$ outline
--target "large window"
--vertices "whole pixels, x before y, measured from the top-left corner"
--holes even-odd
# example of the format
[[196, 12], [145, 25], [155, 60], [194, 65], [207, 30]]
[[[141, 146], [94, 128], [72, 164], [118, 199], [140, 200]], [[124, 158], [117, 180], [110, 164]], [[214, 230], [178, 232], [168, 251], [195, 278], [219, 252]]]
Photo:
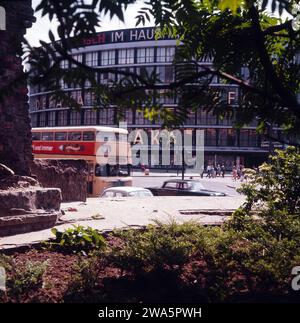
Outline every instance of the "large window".
[[107, 122], [107, 109], [103, 108], [102, 107], [99, 111], [99, 121], [100, 125], [105, 125]]
[[239, 141], [239, 145], [243, 147], [244, 145], [244, 147], [248, 147], [249, 145], [249, 130], [243, 129], [241, 129], [240, 132]]
[[139, 110], [137, 111], [136, 112], [135, 119], [135, 123], [138, 125], [143, 125], [144, 123], [144, 115], [143, 111]]
[[218, 129], [218, 146], [236, 146], [237, 140], [236, 140], [237, 138], [235, 130], [231, 129]]
[[118, 55], [118, 64], [133, 64], [134, 62], [134, 49], [121, 49], [123, 50], [119, 50]]
[[86, 65], [91, 66], [98, 66], [98, 52], [89, 52], [91, 53], [86, 53], [85, 57], [85, 61]]
[[37, 127], [38, 125], [38, 121], [37, 123], [38, 117], [37, 119], [38, 115], [37, 113], [32, 113], [30, 114], [31, 120], [31, 126], [33, 127]]
[[100, 74], [100, 83], [102, 84], [106, 84], [107, 86], [107, 84], [115, 82], [116, 75], [115, 73], [107, 72], [103, 70]]
[[149, 47], [147, 48], [138, 48], [137, 51], [137, 63], [147, 63], [154, 62], [154, 48]]
[[87, 106], [93, 106], [95, 103], [95, 95], [94, 93], [90, 91], [86, 91], [84, 97], [84, 105]]
[[72, 126], [76, 126], [81, 125], [81, 112], [75, 111], [70, 111], [70, 125]]
[[50, 111], [52, 112], [48, 112], [48, 126], [55, 126], [55, 120], [56, 112], [54, 111]]
[[[78, 55], [73, 55], [72, 58], [78, 62], [82, 63], [82, 54], [76, 54]], [[77, 65], [73, 63], [72, 62], [72, 67], [77, 67]]]
[[157, 69], [157, 73], [160, 81], [164, 83], [169, 83], [174, 81], [174, 67], [172, 66], [158, 66]]
[[155, 67], [153, 66], [141, 66], [143, 67], [138, 67], [136, 68], [136, 72], [137, 74], [143, 76], [141, 77], [146, 77], [146, 75], [150, 76], [154, 71]]
[[187, 114], [186, 121], [185, 119], [185, 124], [192, 125], [196, 124], [195, 123], [195, 112], [191, 111], [190, 110]]
[[36, 97], [30, 97], [29, 102], [30, 109], [31, 111], [35, 111], [40, 109], [39, 97], [35, 96]]
[[[127, 79], [129, 80], [132, 78], [130, 77], [125, 76], [127, 75], [121, 74], [117, 74], [117, 81], [127, 82], [127, 83], [129, 82], [125, 80]], [[119, 68], [118, 71], [120, 71], [134, 73], [135, 70], [134, 67], [128, 68], [130, 67], [125, 67], [127, 68]]]
[[45, 127], [46, 125], [46, 114], [47, 113], [43, 112], [39, 114], [40, 119], [39, 120], [39, 126], [41, 127]]
[[101, 108], [99, 111], [99, 117], [100, 115], [99, 121], [100, 125], [110, 125], [114, 124], [114, 110], [111, 108]]
[[233, 116], [222, 116], [222, 118], [219, 114], [218, 119], [218, 124], [220, 125], [227, 126], [231, 126], [233, 124], [234, 118]]
[[107, 115], [107, 124], [109, 125], [113, 125], [114, 123], [114, 119], [115, 113], [114, 109], [110, 108], [111, 109], [106, 109], [108, 110]]
[[252, 147], [257, 147], [258, 145], [258, 136], [256, 132], [256, 130], [248, 130], [249, 132], [249, 146]]
[[197, 111], [197, 124], [200, 125], [216, 125], [217, 123], [217, 119], [216, 115], [214, 115], [212, 111], [204, 111], [203, 109], [199, 108]]
[[175, 47], [158, 47], [157, 50], [157, 62], [172, 62], [174, 58], [175, 52]]
[[126, 112], [125, 116], [125, 120], [128, 124], [132, 124], [133, 122], [133, 113], [131, 109], [127, 109]]
[[63, 126], [67, 125], [67, 115], [68, 111], [64, 110], [63, 111], [59, 111], [58, 114], [58, 126]]
[[93, 125], [97, 124], [97, 112], [95, 110], [91, 109], [86, 109], [84, 112], [84, 124], [87, 125]]
[[205, 145], [208, 146], [216, 146], [216, 129], [205, 129]]
[[115, 50], [106, 50], [101, 52], [101, 64], [102, 66], [113, 65], [115, 64]]

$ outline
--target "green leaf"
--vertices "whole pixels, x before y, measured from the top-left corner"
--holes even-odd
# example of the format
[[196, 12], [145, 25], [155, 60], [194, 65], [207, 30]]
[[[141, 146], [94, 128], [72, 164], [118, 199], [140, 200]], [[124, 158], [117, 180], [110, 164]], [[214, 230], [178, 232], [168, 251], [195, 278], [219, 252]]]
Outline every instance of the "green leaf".
[[227, 9], [231, 10], [234, 15], [236, 14], [238, 9], [242, 6], [243, 0], [221, 0], [218, 7], [219, 7], [220, 10], [225, 11]]

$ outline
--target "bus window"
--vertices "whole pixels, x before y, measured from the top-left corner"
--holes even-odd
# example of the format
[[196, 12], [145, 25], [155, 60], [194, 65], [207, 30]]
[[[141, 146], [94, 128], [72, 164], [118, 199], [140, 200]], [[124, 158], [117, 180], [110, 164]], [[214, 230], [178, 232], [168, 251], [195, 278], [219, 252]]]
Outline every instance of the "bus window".
[[95, 139], [95, 133], [90, 131], [86, 132], [83, 132], [83, 141], [94, 141]]
[[55, 135], [55, 141], [66, 141], [67, 139], [67, 132], [56, 132]]
[[69, 132], [68, 139], [70, 141], [81, 141], [82, 137], [81, 139], [81, 132]]
[[111, 177], [115, 177], [120, 176], [118, 177], [126, 176], [130, 176], [130, 165], [108, 165], [110, 164], [102, 165], [96, 164], [95, 169], [95, 176], [98, 177], [104, 176], [105, 177], [109, 176]]
[[33, 132], [32, 135], [32, 140], [36, 141], [41, 140], [41, 133], [39, 132]]
[[54, 138], [53, 134], [55, 133], [51, 132], [44, 132], [46, 133], [42, 133], [42, 141], [53, 141], [53, 136]]

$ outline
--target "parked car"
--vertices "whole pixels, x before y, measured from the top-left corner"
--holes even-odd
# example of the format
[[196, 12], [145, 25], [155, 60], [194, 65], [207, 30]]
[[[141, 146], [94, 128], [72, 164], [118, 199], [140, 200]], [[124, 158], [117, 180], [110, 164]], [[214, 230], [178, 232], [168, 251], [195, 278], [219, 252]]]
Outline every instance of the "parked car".
[[168, 180], [163, 183], [162, 187], [158, 188], [159, 187], [147, 188], [156, 196], [226, 196], [226, 194], [222, 192], [214, 191], [205, 189], [201, 182], [197, 180], [179, 180], [173, 179], [175, 180]]
[[101, 196], [103, 198], [110, 197], [108, 198], [119, 197], [153, 197], [153, 196], [152, 192], [148, 189], [143, 188], [139, 187], [125, 186], [121, 186], [119, 187], [111, 187], [104, 190]]

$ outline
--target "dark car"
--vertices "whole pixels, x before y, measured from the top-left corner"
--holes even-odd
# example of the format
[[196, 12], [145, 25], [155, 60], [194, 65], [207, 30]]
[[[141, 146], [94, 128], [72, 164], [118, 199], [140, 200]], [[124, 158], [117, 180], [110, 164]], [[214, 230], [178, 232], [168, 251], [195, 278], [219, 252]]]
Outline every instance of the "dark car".
[[226, 196], [226, 194], [222, 192], [214, 191], [205, 189], [201, 182], [197, 180], [169, 180], [164, 182], [161, 188], [154, 187], [152, 188], [147, 188], [156, 196]]

